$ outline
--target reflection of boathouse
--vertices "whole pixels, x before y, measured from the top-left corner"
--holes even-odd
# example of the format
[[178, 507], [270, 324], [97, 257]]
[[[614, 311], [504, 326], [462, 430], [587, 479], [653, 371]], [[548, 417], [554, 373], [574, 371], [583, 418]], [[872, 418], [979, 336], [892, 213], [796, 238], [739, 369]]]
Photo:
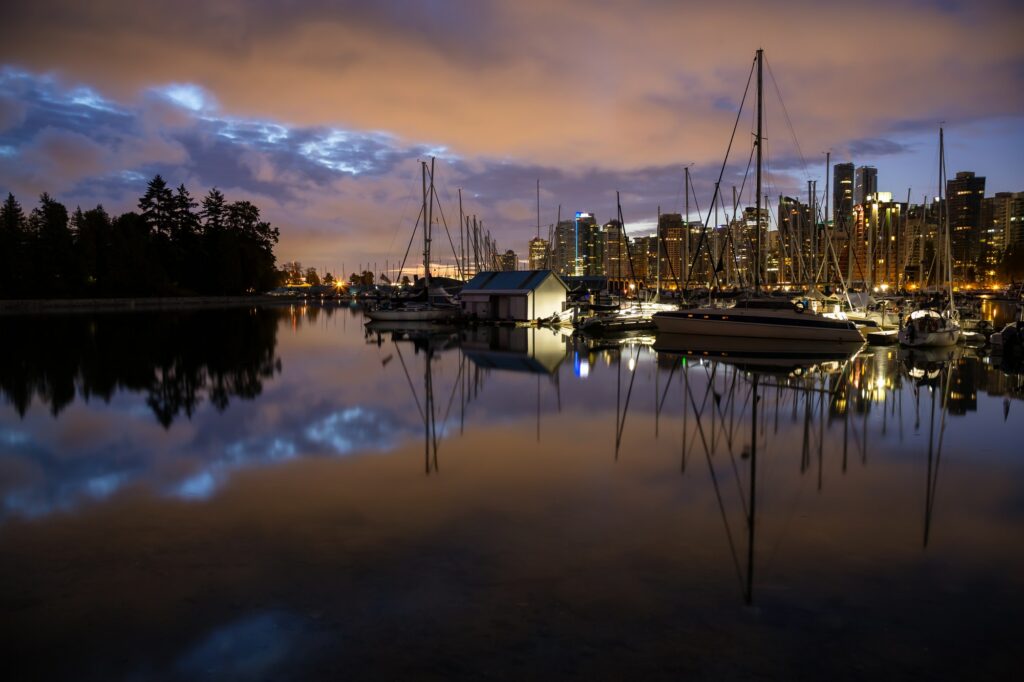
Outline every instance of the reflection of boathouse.
[[477, 366], [492, 369], [553, 375], [566, 356], [566, 347], [562, 335], [549, 329], [517, 327], [480, 327], [468, 331], [462, 342], [462, 348], [465, 355]]
[[567, 286], [552, 270], [530, 270], [505, 272], [488, 271], [479, 273], [465, 285], [461, 292], [462, 305], [465, 313], [483, 320], [525, 321], [546, 318], [561, 312], [567, 297]]

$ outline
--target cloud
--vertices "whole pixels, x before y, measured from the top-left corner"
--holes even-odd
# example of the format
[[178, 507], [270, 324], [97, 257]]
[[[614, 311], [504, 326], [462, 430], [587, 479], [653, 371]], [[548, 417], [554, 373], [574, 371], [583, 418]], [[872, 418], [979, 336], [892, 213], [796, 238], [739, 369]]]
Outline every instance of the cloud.
[[849, 146], [849, 153], [855, 157], [864, 156], [874, 157], [898, 154], [907, 151], [908, 147], [904, 144], [889, 139], [879, 138], [866, 138], [852, 141]]
[[[763, 45], [787, 107], [801, 122], [800, 130], [817, 149], [840, 128], [853, 138], [871, 137], [880, 121], [941, 111], [948, 120], [982, 113], [1020, 111], [1024, 95], [1006, 85], [1023, 59], [1011, 17], [1021, 18], [1021, 7], [997, 2], [971, 3], [970, 12], [924, 12], [912, 2], [869, 3], [860, 9], [870, 32], [872, 48], [835, 39], [835, 31], [850, 20], [846, 7], [794, 2], [787, 12], [749, 1], [702, 4], [605, 2], [599, 8], [581, 0], [552, 6], [543, 2], [491, 3], [307, 3], [297, 10], [282, 3], [210, 3], [187, 7], [117, 2], [84, 5], [68, 2], [27, 3], [11, 12], [11, 40], [1, 48], [4, 59], [35, 70], [55, 70], [124, 99], [157, 83], [169, 84], [166, 92], [187, 106], [201, 108], [214, 97], [225, 113], [284, 121], [300, 126], [327, 126], [360, 131], [388, 130], [402, 140], [443, 143], [456, 154], [539, 160], [546, 163], [636, 167], [710, 158], [721, 153], [729, 128], [723, 105], [739, 99], [755, 45]], [[805, 23], [801, 41], [791, 41], [794, 15]], [[956, 82], [956, 98], [935, 82]], [[950, 47], [970, 43], [971, 51]]]
[[5, 94], [0, 97], [0, 133], [23, 123], [25, 119], [27, 108], [25, 104], [10, 94]]
[[[456, 190], [462, 186], [466, 212], [479, 214], [505, 245], [522, 250], [535, 229], [534, 181], [542, 180], [542, 227], [554, 222], [558, 210], [594, 209], [603, 220], [615, 214], [615, 191], [621, 191], [627, 224], [652, 220], [658, 211], [682, 211], [682, 167], [692, 162], [697, 196], [706, 211], [758, 44], [767, 50], [765, 78], [769, 195], [800, 192], [810, 176], [821, 177], [824, 149], [841, 155], [909, 159], [918, 153], [910, 137], [937, 127], [1021, 116], [1024, 52], [1014, 28], [1024, 20], [1024, 8], [1013, 2], [868, 2], [858, 10], [869, 43], [836, 38], [851, 19], [847, 7], [798, 1], [782, 7], [746, 0], [716, 3], [634, 2], [433, 2], [212, 2], [182, 6], [112, 0], [85, 4], [63, 0], [43, 0], [12, 7], [5, 18], [0, 95], [0, 185], [35, 194], [43, 188], [74, 201], [106, 200], [115, 209], [132, 205], [140, 180], [157, 172], [194, 185], [195, 194], [215, 185], [239, 197], [260, 198], [264, 212], [282, 226], [281, 258], [331, 262], [396, 259], [415, 218], [419, 158], [441, 156], [440, 191], [453, 226]], [[744, 183], [753, 117], [744, 114], [722, 186], [726, 198]], [[36, 157], [57, 175], [26, 167], [26, 154], [46, 127], [73, 164], [55, 169], [56, 147]], [[928, 174], [907, 164], [899, 185], [923, 186]]]

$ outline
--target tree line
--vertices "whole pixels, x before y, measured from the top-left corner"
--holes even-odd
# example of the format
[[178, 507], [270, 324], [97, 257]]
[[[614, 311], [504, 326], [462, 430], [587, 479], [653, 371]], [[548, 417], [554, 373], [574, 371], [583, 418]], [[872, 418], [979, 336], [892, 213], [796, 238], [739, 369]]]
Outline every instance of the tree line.
[[66, 207], [45, 192], [27, 215], [12, 193], [0, 206], [0, 298], [214, 295], [230, 295], [267, 291], [278, 284], [274, 250], [280, 231], [261, 218], [259, 208], [247, 200], [230, 202], [214, 187], [200, 202], [195, 202], [184, 184], [172, 190], [160, 175], [155, 176], [138, 202], [138, 210], [111, 217], [100, 204], [87, 212], [78, 207], [70, 215]]

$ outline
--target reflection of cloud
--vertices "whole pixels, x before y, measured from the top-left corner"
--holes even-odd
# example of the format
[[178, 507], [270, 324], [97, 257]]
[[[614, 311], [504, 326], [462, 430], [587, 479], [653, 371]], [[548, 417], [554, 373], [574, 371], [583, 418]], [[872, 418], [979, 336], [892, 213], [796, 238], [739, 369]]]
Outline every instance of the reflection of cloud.
[[246, 679], [263, 678], [271, 674], [274, 668], [284, 662], [291, 652], [291, 646], [298, 620], [281, 613], [260, 613], [242, 618], [234, 622], [221, 626], [206, 634], [204, 638], [181, 656], [176, 665], [178, 671], [191, 679], [206, 677], [214, 679]]
[[[15, 515], [32, 518], [73, 509], [87, 502], [106, 499], [127, 486], [140, 484], [156, 488], [168, 496], [194, 502], [210, 499], [239, 470], [276, 464], [300, 457], [387, 451], [397, 446], [404, 437], [414, 432], [414, 424], [404, 419], [402, 413], [390, 413], [368, 405], [342, 408], [327, 404], [299, 407], [280, 415], [275, 421], [238, 433], [238, 438], [224, 444], [220, 437], [211, 438], [200, 426], [205, 417], [201, 413], [163, 433], [151, 422], [151, 412], [132, 404], [115, 405], [113, 410], [135, 417], [128, 426], [132, 437], [126, 442], [123, 424], [120, 431], [111, 426], [117, 415], [103, 408], [96, 414], [81, 406], [62, 414], [63, 427], [45, 439], [34, 440], [21, 431], [0, 428], [0, 442], [7, 446], [8, 456], [0, 459], [0, 515]], [[162, 438], [162, 448], [155, 452], [130, 452], [126, 458], [124, 448], [140, 438], [154, 445]], [[242, 423], [217, 423], [216, 428], [228, 433], [246, 426]], [[444, 433], [444, 424], [438, 424], [438, 436]]]
[[395, 441], [394, 424], [390, 419], [383, 419], [382, 415], [359, 407], [352, 407], [331, 414], [308, 427], [305, 432], [306, 437], [314, 443], [328, 446], [337, 454], [347, 454], [356, 450], [364, 450], [368, 449], [381, 450], [391, 447]]

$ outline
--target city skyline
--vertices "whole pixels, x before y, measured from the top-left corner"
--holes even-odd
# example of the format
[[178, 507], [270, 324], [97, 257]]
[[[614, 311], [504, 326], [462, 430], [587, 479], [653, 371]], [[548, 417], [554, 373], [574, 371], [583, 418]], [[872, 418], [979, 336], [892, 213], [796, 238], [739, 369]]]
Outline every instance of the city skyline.
[[[833, 162], [877, 167], [878, 190], [917, 201], [937, 193], [937, 131], [945, 123], [949, 175], [969, 170], [987, 178], [986, 195], [1024, 190], [1024, 98], [1020, 86], [1024, 53], [1013, 33], [1024, 13], [1014, 2], [868, 3], [859, 11], [874, 43], [872, 50], [828, 38], [849, 12], [839, 5], [791, 5], [770, 11], [752, 4], [627, 6], [645, 19], [629, 26], [626, 4], [594, 8], [567, 2], [555, 11], [537, 3], [405, 4], [273, 7], [214, 3], [184, 12], [116, 3], [86, 12], [64, 3], [46, 2], [11, 10], [0, 50], [0, 187], [31, 207], [42, 190], [84, 209], [101, 202], [111, 213], [129, 210], [147, 179], [159, 171], [173, 185], [184, 182], [201, 194], [211, 187], [258, 202], [281, 232], [279, 259], [334, 269], [399, 258], [415, 218], [417, 158], [438, 155], [440, 199], [456, 212], [455, 189], [462, 186], [467, 211], [481, 217], [502, 250], [513, 248], [522, 260], [537, 227], [535, 183], [540, 178], [542, 238], [561, 204], [563, 219], [578, 210], [593, 211], [602, 223], [615, 217], [615, 192], [619, 189], [629, 234], [653, 233], [656, 213], [682, 213], [683, 168], [689, 164], [701, 209], [710, 199], [755, 47], [765, 47], [768, 64], [767, 192], [773, 205], [779, 194], [803, 198], [808, 178], [825, 191], [825, 150]], [[744, 159], [726, 169], [724, 192], [742, 179]], [[792, 41], [789, 32], [795, 20], [807, 22], [806, 40]], [[731, 40], [711, 39], [725, 30]]]

